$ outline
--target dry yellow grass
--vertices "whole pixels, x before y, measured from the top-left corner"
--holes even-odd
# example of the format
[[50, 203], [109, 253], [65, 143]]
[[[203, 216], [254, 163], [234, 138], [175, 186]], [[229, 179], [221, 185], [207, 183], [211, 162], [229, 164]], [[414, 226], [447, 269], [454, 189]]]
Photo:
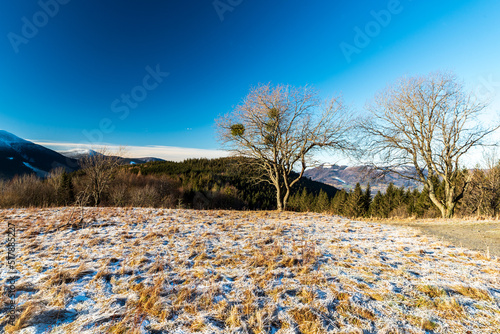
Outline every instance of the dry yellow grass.
[[498, 327], [500, 315], [498, 285], [499, 262], [469, 250], [453, 247], [412, 230], [372, 223], [354, 222], [324, 215], [287, 213], [97, 208], [88, 208], [84, 226], [68, 227], [68, 210], [29, 210], [29, 222], [37, 221], [37, 227], [27, 221], [26, 210], [0, 211], [0, 217], [15, 220], [19, 228], [20, 266], [24, 277], [37, 283], [32, 289], [22, 285], [18, 300], [22, 313], [15, 325], [0, 327], [0, 331], [16, 332], [23, 328], [37, 326], [32, 321], [43, 318], [62, 332], [80, 332], [84, 327], [95, 332], [126, 333], [153, 332], [218, 333], [237, 332], [260, 333], [281, 333], [390, 332], [424, 333], [446, 327], [452, 332], [491, 332]]

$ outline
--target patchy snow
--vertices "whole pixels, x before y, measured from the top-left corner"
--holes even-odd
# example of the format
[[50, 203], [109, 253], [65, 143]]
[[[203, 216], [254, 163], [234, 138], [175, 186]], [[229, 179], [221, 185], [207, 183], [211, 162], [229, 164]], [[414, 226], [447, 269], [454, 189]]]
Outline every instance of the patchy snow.
[[[15, 286], [20, 293], [17, 302], [24, 315], [17, 328], [5, 327], [5, 317], [0, 322], [0, 332], [40, 333], [50, 325], [53, 333], [87, 333], [126, 332], [134, 329], [138, 332], [191, 333], [197, 332], [216, 333], [362, 333], [493, 333], [500, 328], [500, 262], [480, 253], [446, 244], [413, 229], [354, 221], [322, 214], [214, 211], [126, 208], [85, 208], [82, 222], [78, 208], [18, 209], [0, 210], [0, 221], [8, 221], [16, 225], [17, 267], [21, 275]], [[5, 284], [6, 273], [0, 273], [0, 284]], [[1, 252], [0, 261], [5, 264], [5, 252]]]
[[336, 180], [342, 183], [346, 184], [346, 182], [338, 177], [332, 177], [332, 179]]
[[32, 166], [32, 165], [27, 162], [23, 162], [24, 165], [32, 170], [39, 176], [43, 177], [47, 176], [48, 173], [45, 171], [44, 171]]

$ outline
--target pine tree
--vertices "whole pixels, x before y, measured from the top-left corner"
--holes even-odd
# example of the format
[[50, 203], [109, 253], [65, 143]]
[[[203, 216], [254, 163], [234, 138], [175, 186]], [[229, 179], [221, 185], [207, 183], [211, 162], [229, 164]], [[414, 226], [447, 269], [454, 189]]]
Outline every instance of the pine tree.
[[384, 198], [385, 201], [389, 210], [389, 211], [393, 209], [395, 205], [396, 195], [396, 188], [392, 182], [388, 184], [388, 186], [385, 193]]
[[364, 216], [366, 212], [364, 211], [365, 200], [364, 195], [359, 182], [355, 186], [354, 192], [349, 193], [349, 198], [347, 202], [346, 207], [347, 213], [346, 211], [347, 216], [355, 218]]
[[370, 217], [386, 218], [386, 214], [384, 208], [384, 197], [380, 191], [378, 191], [373, 199], [370, 206], [369, 213]]
[[371, 202], [372, 202], [371, 193], [371, 188], [369, 183], [368, 182], [366, 190], [363, 197], [363, 209], [366, 215], [369, 211]]
[[407, 212], [410, 217], [415, 215], [415, 195], [414, 195], [416, 190], [412, 191], [411, 189], [408, 189], [405, 194], [406, 204]]
[[57, 192], [57, 196], [58, 204], [61, 205], [66, 205], [71, 204], [75, 201], [73, 184], [72, 181], [71, 175], [66, 172], [61, 173], [61, 178]]
[[312, 211], [314, 207], [314, 197], [313, 195], [308, 193], [306, 189], [307, 188], [303, 188], [300, 198], [299, 203], [300, 210], [301, 212], [305, 212]]
[[329, 208], [329, 201], [330, 203], [328, 196], [325, 191], [321, 190], [320, 190], [319, 194], [316, 199], [315, 207], [315, 211], [318, 212], [326, 212]]
[[299, 199], [299, 195], [300, 196], [298, 192], [296, 192], [291, 195], [288, 202], [289, 209], [295, 211], [300, 211]]
[[345, 209], [346, 204], [348, 197], [348, 196], [347, 192], [343, 189], [341, 189], [341, 190], [337, 192], [331, 202], [331, 210], [334, 214], [339, 215], [344, 215], [346, 210]]
[[429, 193], [428, 191], [425, 187], [420, 194], [419, 192], [418, 198], [416, 199], [415, 208], [415, 212], [419, 217], [423, 217], [427, 212], [432, 204], [429, 198]]

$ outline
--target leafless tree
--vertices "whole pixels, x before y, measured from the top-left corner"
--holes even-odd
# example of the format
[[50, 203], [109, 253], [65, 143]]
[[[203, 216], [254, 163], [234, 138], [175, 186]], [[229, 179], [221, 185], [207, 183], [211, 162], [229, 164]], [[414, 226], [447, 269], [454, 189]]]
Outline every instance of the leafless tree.
[[120, 163], [121, 156], [124, 150], [121, 147], [117, 153], [110, 152], [108, 148], [103, 147], [98, 150], [93, 152], [82, 158], [81, 163], [82, 168], [85, 172], [87, 179], [87, 183], [84, 192], [86, 194], [80, 194], [77, 198], [92, 198], [94, 206], [96, 206], [100, 203], [103, 194], [111, 182], [113, 173]]
[[[329, 149], [345, 151], [351, 148], [348, 134], [352, 124], [349, 120], [349, 114], [340, 97], [326, 101], [322, 101], [314, 90], [307, 87], [301, 88], [296, 88], [286, 85], [273, 86], [266, 84], [253, 88], [240, 105], [235, 108], [232, 113], [221, 117], [216, 121], [220, 139], [224, 146], [238, 156], [250, 158], [262, 172], [258, 177], [258, 182], [267, 182], [275, 187], [278, 211], [285, 210], [290, 194], [291, 187], [299, 181], [305, 170], [313, 161], [314, 156], [320, 149]], [[294, 168], [299, 172], [294, 174]]]
[[500, 165], [496, 150], [489, 152], [484, 152], [484, 161], [481, 167], [479, 164], [471, 173], [471, 180], [460, 206], [460, 214], [469, 215], [473, 214], [490, 216], [494, 217], [498, 217], [500, 210]]
[[[486, 136], [498, 129], [499, 125], [483, 126], [478, 122], [477, 116], [486, 108], [486, 104], [477, 100], [465, 90], [463, 84], [459, 82], [454, 74], [437, 72], [426, 76], [404, 77], [380, 93], [368, 107], [371, 117], [360, 124], [366, 135], [366, 151], [371, 153], [377, 167], [420, 182], [428, 189], [430, 200], [440, 211], [444, 218], [452, 217], [458, 201], [462, 198], [469, 181], [468, 174], [461, 163], [465, 154], [475, 147], [488, 144], [484, 141]], [[444, 198], [436, 197], [435, 180], [437, 179], [444, 183]]]

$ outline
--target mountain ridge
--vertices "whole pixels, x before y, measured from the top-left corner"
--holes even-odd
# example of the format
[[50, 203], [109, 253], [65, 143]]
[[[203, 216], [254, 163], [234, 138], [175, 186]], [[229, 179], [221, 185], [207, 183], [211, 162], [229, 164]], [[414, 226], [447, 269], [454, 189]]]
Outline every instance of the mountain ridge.
[[358, 182], [365, 188], [369, 182], [373, 194], [377, 191], [385, 192], [388, 185], [392, 183], [397, 187], [401, 187], [421, 190], [422, 186], [418, 182], [404, 178], [394, 173], [388, 173], [382, 176], [380, 171], [368, 166], [356, 166], [338, 165], [326, 163], [316, 167], [305, 170], [304, 176], [316, 181], [324, 183], [335, 187], [339, 189], [349, 190], [353, 189]]
[[40, 177], [45, 177], [54, 169], [59, 167], [69, 172], [77, 170], [79, 167], [78, 162], [74, 159], [65, 157], [57, 152], [19, 137], [5, 130], [0, 130], [0, 179], [10, 179], [17, 175], [34, 174]]
[[[5, 130], [0, 130], [0, 179], [7, 180], [11, 179], [17, 175], [20, 176], [29, 174], [33, 174], [43, 178], [48, 176], [51, 170], [59, 167], [68, 172], [76, 171], [81, 168], [80, 163], [82, 159], [90, 155], [103, 155], [91, 149], [76, 149], [59, 152], [48, 148], [17, 136]], [[164, 161], [163, 159], [152, 157], [131, 158], [119, 157], [121, 164], [134, 165], [154, 161]]]

